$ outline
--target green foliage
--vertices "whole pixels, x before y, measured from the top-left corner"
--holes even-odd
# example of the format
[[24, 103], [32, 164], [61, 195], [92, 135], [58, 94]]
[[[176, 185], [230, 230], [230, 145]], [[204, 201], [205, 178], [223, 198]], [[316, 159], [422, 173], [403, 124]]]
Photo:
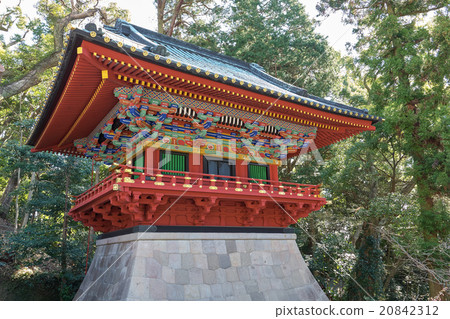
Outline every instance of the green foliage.
[[[307, 16], [301, 4], [294, 0], [239, 0], [225, 2], [205, 10], [210, 1], [186, 2], [191, 10], [190, 14], [183, 12], [174, 34], [203, 47], [261, 65], [268, 73], [320, 96], [331, 96], [384, 117], [385, 121], [377, 125], [377, 131], [364, 133], [321, 150], [324, 166], [312, 161], [291, 163], [280, 169], [280, 179], [302, 183], [323, 184], [323, 193], [329, 202], [323, 209], [302, 220], [297, 228], [299, 247], [316, 278], [332, 300], [386, 299], [391, 300], [428, 300], [448, 282], [449, 198], [450, 173], [449, 140], [449, 38], [450, 23], [445, 0], [373, 2], [369, 0], [349, 1], [322, 0], [317, 7], [322, 14], [338, 10], [344, 12], [346, 22], [352, 23], [358, 38], [354, 57], [341, 58], [314, 29], [316, 22]], [[0, 238], [0, 299], [17, 300], [71, 300], [84, 275], [87, 229], [69, 219], [67, 241], [64, 251], [62, 243], [63, 219], [67, 202], [64, 185], [69, 181], [69, 196], [80, 194], [91, 185], [91, 162], [47, 153], [31, 153], [25, 142], [44, 102], [45, 93], [52, 72], [51, 65], [39, 74], [38, 85], [0, 101], [0, 190], [5, 188], [19, 170], [20, 182], [10, 194], [19, 206], [19, 227], [26, 215], [31, 218], [26, 228]], [[40, 0], [35, 8], [40, 18], [29, 18], [18, 6], [9, 8], [0, 17], [0, 29], [16, 28], [17, 34], [10, 37], [0, 36], [0, 63], [6, 67], [0, 86], [13, 84], [59, 50], [58, 40], [68, 25], [60, 20], [72, 11], [67, 2]], [[102, 10], [113, 17], [127, 18], [127, 12], [112, 4]], [[15, 208], [13, 204], [6, 212], [9, 221], [14, 220]], [[107, 168], [98, 165], [101, 179], [108, 174]], [[79, 10], [90, 9], [94, 2], [86, 1]], [[36, 172], [36, 182], [32, 186], [31, 175]], [[168, 7], [173, 8], [177, 1], [169, 1]], [[62, 268], [63, 254], [68, 268]], [[31, 187], [35, 193], [29, 198]]]
[[356, 259], [356, 254], [353, 245], [348, 239], [348, 235], [336, 232], [324, 237], [320, 244], [316, 245], [309, 263], [309, 267], [316, 279], [332, 300], [345, 300], [344, 298], [346, 289], [345, 282], [351, 281], [351, 271]]
[[[347, 295], [346, 300], [370, 300], [373, 298], [376, 300], [383, 300], [383, 291], [384, 269], [382, 259], [383, 253], [379, 247], [380, 243], [380, 239], [373, 236], [367, 236], [364, 243], [358, 251], [358, 258], [353, 270], [354, 278], [356, 280], [350, 280], [347, 290]], [[365, 293], [362, 289], [366, 290]]]
[[271, 0], [267, 1], [251, 0], [240, 0], [225, 3], [225, 5], [212, 11], [210, 20], [192, 24], [186, 31], [186, 36], [188, 40], [194, 43], [230, 56], [238, 58], [250, 63], [254, 62], [261, 66], [270, 74], [287, 82], [306, 89], [313, 94], [321, 96], [329, 95], [337, 87], [339, 68], [339, 54], [330, 47], [324, 37], [314, 31], [315, 22], [307, 16], [302, 4], [294, 0]]
[[[5, 297], [9, 300], [72, 300], [84, 276], [86, 257], [86, 247], [87, 229], [74, 221], [69, 222], [69, 233], [66, 251], [68, 266], [67, 271], [62, 274], [60, 263], [62, 251], [62, 217], [55, 221], [48, 219], [33, 223], [18, 233], [12, 233], [0, 239], [0, 260], [7, 261], [0, 270], [10, 293]], [[53, 293], [43, 293], [41, 297], [36, 291], [42, 291], [47, 285], [47, 290], [52, 286]], [[63, 277], [65, 284], [61, 285]]]

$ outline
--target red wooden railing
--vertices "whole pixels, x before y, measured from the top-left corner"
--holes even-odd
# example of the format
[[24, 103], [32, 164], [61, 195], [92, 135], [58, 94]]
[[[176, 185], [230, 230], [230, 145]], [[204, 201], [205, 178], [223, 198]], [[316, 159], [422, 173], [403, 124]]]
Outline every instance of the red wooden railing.
[[158, 169], [153, 169], [120, 165], [114, 170], [111, 175], [101, 181], [75, 198], [75, 206], [82, 204], [106, 192], [113, 190], [119, 190], [120, 187], [166, 189], [177, 189], [184, 191], [189, 188], [204, 192], [223, 194], [251, 194], [258, 195], [267, 194], [274, 197], [285, 196], [307, 197], [309, 198], [320, 197], [320, 185], [312, 185], [278, 181], [257, 179], [234, 176], [229, 176], [215, 175], [200, 173], [174, 171]]

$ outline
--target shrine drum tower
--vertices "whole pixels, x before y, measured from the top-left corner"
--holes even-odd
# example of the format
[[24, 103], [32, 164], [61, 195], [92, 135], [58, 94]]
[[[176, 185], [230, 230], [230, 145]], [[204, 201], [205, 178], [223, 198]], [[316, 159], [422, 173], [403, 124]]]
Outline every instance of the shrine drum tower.
[[278, 168], [283, 161], [314, 147], [320, 148], [365, 131], [375, 130], [374, 124], [381, 119], [362, 110], [314, 96], [267, 74], [259, 65], [219, 54], [120, 20], [112, 27], [87, 24], [84, 29], [73, 29], [67, 37], [57, 73], [48, 94], [47, 102], [28, 142], [36, 150], [89, 158], [110, 165], [110, 175], [77, 197], [68, 215], [100, 233], [95, 256], [75, 300], [328, 300], [308, 269], [298, 249], [291, 224], [321, 208], [327, 201], [321, 196], [319, 186], [278, 181]]

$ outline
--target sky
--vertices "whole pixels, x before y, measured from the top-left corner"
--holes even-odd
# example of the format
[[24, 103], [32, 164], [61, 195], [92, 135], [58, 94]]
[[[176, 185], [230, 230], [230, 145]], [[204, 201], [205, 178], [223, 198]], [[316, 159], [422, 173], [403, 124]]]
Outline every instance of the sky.
[[[331, 46], [345, 56], [346, 54], [345, 44], [348, 42], [353, 43], [356, 41], [356, 37], [351, 32], [352, 27], [348, 25], [344, 25], [341, 20], [342, 17], [340, 13], [335, 13], [326, 18], [316, 18], [322, 21], [320, 26], [315, 30], [319, 33], [327, 37], [328, 41]], [[131, 22], [134, 24], [156, 31], [157, 24], [156, 17], [156, 10], [152, 0], [146, 0], [147, 4], [143, 4], [143, 1], [133, 0], [102, 0], [103, 3], [112, 2], [116, 2], [121, 8], [130, 10]], [[315, 8], [317, 1], [313, 0], [299, 0], [305, 7], [307, 14], [313, 17], [317, 17], [317, 12]], [[38, 1], [34, 0], [21, 0], [21, 7], [24, 13], [33, 16], [35, 11], [34, 4]], [[0, 0], [0, 12], [4, 12], [6, 6], [12, 6], [18, 4], [20, 0]], [[147, 6], [144, 10], [143, 6]]]

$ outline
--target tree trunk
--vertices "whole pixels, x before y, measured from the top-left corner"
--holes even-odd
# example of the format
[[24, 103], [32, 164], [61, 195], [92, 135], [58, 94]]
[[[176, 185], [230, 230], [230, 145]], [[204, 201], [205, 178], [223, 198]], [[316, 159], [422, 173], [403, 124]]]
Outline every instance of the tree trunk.
[[27, 225], [29, 217], [31, 212], [29, 210], [29, 204], [32, 199], [34, 191], [35, 182], [36, 178], [36, 172], [32, 172], [31, 176], [29, 192], [28, 191], [27, 203], [25, 207], [25, 210], [22, 224], [21, 229], [25, 228]]
[[[18, 228], [19, 209], [19, 203], [18, 205], [19, 196], [17, 193], [15, 200], [15, 221], [14, 232], [17, 232]], [[22, 169], [18, 168], [17, 173], [17, 178], [18, 182], [17, 187], [21, 186], [20, 185], [20, 176], [21, 170]]]
[[[442, 224], [439, 212], [435, 207], [434, 196], [436, 196], [438, 192], [434, 188], [427, 175], [429, 172], [424, 168], [429, 168], [427, 164], [428, 159], [425, 157], [424, 153], [416, 150], [422, 149], [420, 146], [428, 144], [429, 140], [421, 138], [420, 132], [421, 124], [419, 120], [417, 119], [413, 127], [413, 132], [412, 132], [414, 139], [418, 145], [411, 151], [411, 155], [417, 167], [422, 168], [420, 169], [416, 168], [414, 178], [416, 182], [419, 201], [420, 213], [420, 221], [424, 239], [432, 245], [438, 241], [437, 239], [442, 231]], [[430, 299], [440, 295], [444, 288], [443, 283], [440, 283], [429, 271], [428, 276]], [[417, 105], [411, 105], [410, 109], [416, 116], [419, 112]], [[432, 260], [427, 260], [427, 266], [430, 270], [436, 268]], [[448, 299], [448, 292], [444, 297]]]
[[0, 217], [4, 219], [6, 219], [11, 206], [12, 197], [11, 194], [16, 188], [18, 184], [18, 170], [16, 169], [12, 174], [4, 191], [1, 200], [0, 213]]
[[175, 27], [175, 23], [179, 15], [184, 2], [184, 0], [178, 0], [178, 1], [173, 11], [172, 17], [171, 18], [171, 22], [168, 30], [167, 33], [168, 36], [172, 36]]
[[158, 0], [157, 3], [157, 13], [158, 29], [158, 33], [164, 34], [164, 12], [165, 8], [166, 0]]
[[376, 228], [377, 221], [372, 219], [363, 223], [362, 232], [361, 236], [357, 244], [360, 247], [358, 253], [358, 258], [352, 272], [354, 279], [358, 284], [351, 280], [349, 281], [349, 285], [347, 291], [347, 300], [358, 300], [362, 301], [368, 298], [373, 298], [377, 300], [382, 297], [383, 287], [384, 269], [382, 259], [382, 252], [380, 248], [380, 241], [379, 234]]
[[0, 86], [0, 102], [2, 98], [8, 98], [23, 92], [36, 85], [40, 83], [42, 80], [41, 78], [43, 73], [48, 69], [57, 66], [59, 58], [60, 52], [54, 52], [44, 59], [39, 63], [34, 66], [34, 68], [27, 73], [21, 78], [15, 81], [4, 86]]

